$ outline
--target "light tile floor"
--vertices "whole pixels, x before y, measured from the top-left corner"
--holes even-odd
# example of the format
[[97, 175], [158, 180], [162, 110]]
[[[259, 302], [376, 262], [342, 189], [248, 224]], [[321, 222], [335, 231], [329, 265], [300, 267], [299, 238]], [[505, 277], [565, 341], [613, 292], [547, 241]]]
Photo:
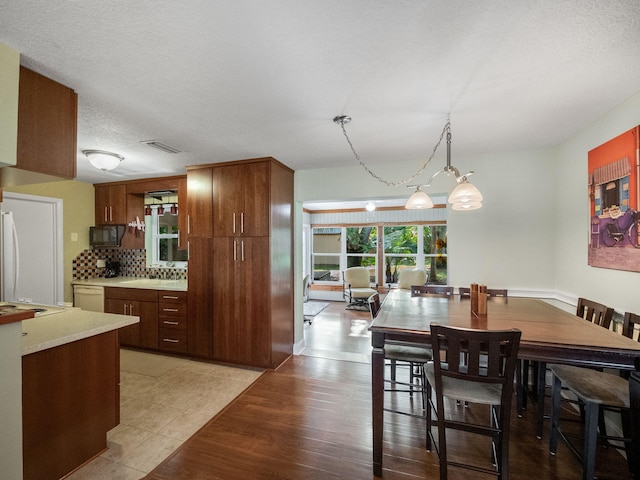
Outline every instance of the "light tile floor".
[[227, 405], [262, 374], [263, 370], [219, 365], [201, 361], [123, 349], [121, 349], [121, 423], [107, 434], [108, 450], [69, 476], [67, 480], [132, 480], [142, 478]]

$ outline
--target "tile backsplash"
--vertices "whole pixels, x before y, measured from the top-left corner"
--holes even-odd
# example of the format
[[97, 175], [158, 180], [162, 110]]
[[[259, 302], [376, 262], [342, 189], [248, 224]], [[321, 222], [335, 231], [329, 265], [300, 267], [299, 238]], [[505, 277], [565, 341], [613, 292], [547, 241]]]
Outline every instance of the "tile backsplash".
[[146, 268], [146, 249], [137, 249], [127, 250], [112, 248], [96, 248], [82, 251], [73, 261], [73, 280], [80, 280], [98, 278], [104, 277], [104, 268], [97, 268], [97, 260], [103, 259], [107, 262], [115, 261], [120, 263], [120, 276], [146, 278], [156, 277], [164, 278], [162, 277], [181, 279], [187, 279], [187, 269], [165, 268], [156, 267], [152, 268]]

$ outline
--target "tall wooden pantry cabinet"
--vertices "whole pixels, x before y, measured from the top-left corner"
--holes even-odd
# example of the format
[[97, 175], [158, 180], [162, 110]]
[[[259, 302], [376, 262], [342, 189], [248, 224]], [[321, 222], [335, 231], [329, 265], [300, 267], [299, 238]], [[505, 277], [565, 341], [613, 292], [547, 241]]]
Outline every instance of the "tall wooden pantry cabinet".
[[[211, 172], [212, 186], [212, 259], [211, 270], [205, 272], [201, 265], [196, 266], [195, 279], [190, 256], [189, 269], [189, 301], [192, 301], [191, 285], [202, 276], [205, 284], [207, 275], [212, 274], [212, 359], [267, 368], [275, 368], [293, 353], [293, 171], [273, 158], [268, 157], [188, 168], [188, 197], [191, 197], [190, 178], [203, 175], [203, 170]], [[189, 320], [199, 298], [204, 300], [205, 292], [200, 291], [193, 298], [194, 304], [189, 313]], [[193, 214], [202, 218], [208, 207], [199, 206], [203, 209]]]

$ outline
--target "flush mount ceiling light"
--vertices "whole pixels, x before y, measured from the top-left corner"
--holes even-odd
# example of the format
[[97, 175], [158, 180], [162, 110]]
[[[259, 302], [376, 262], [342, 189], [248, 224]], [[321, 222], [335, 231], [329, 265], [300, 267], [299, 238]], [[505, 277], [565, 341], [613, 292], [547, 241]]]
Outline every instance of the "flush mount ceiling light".
[[365, 206], [365, 209], [370, 212], [374, 211], [376, 208], [376, 206], [374, 202], [372, 201], [368, 201]]
[[[451, 132], [449, 118], [445, 124], [439, 139], [431, 154], [417, 172], [407, 179], [393, 182], [384, 179], [374, 173], [360, 158], [346, 132], [345, 124], [351, 122], [351, 117], [346, 115], [335, 116], [333, 121], [341, 127], [348, 144], [356, 159], [365, 170], [374, 178], [388, 186], [395, 187], [402, 185], [415, 189], [404, 207], [408, 209], [425, 209], [434, 207], [433, 201], [420, 187], [430, 186], [435, 177], [441, 173], [445, 173], [448, 176], [453, 173], [458, 184], [449, 195], [448, 202], [452, 204], [452, 210], [472, 210], [481, 208], [483, 198], [478, 189], [469, 182], [467, 178], [475, 172], [471, 171], [464, 175], [460, 175], [459, 170], [451, 165]], [[426, 184], [408, 184], [423, 172], [435, 154], [445, 135], [447, 144], [447, 163], [443, 170], [435, 172]]]
[[89, 160], [92, 166], [100, 170], [105, 171], [114, 170], [124, 158], [123, 156], [115, 153], [101, 150], [82, 150], [82, 152]]

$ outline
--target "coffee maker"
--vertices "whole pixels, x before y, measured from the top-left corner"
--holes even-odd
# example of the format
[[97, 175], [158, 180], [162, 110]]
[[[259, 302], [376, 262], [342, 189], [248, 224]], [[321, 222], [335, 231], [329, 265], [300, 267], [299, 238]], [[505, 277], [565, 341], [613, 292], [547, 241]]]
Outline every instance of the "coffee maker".
[[106, 278], [113, 278], [119, 276], [120, 270], [120, 262], [110, 261], [106, 263], [104, 274], [105, 279]]

